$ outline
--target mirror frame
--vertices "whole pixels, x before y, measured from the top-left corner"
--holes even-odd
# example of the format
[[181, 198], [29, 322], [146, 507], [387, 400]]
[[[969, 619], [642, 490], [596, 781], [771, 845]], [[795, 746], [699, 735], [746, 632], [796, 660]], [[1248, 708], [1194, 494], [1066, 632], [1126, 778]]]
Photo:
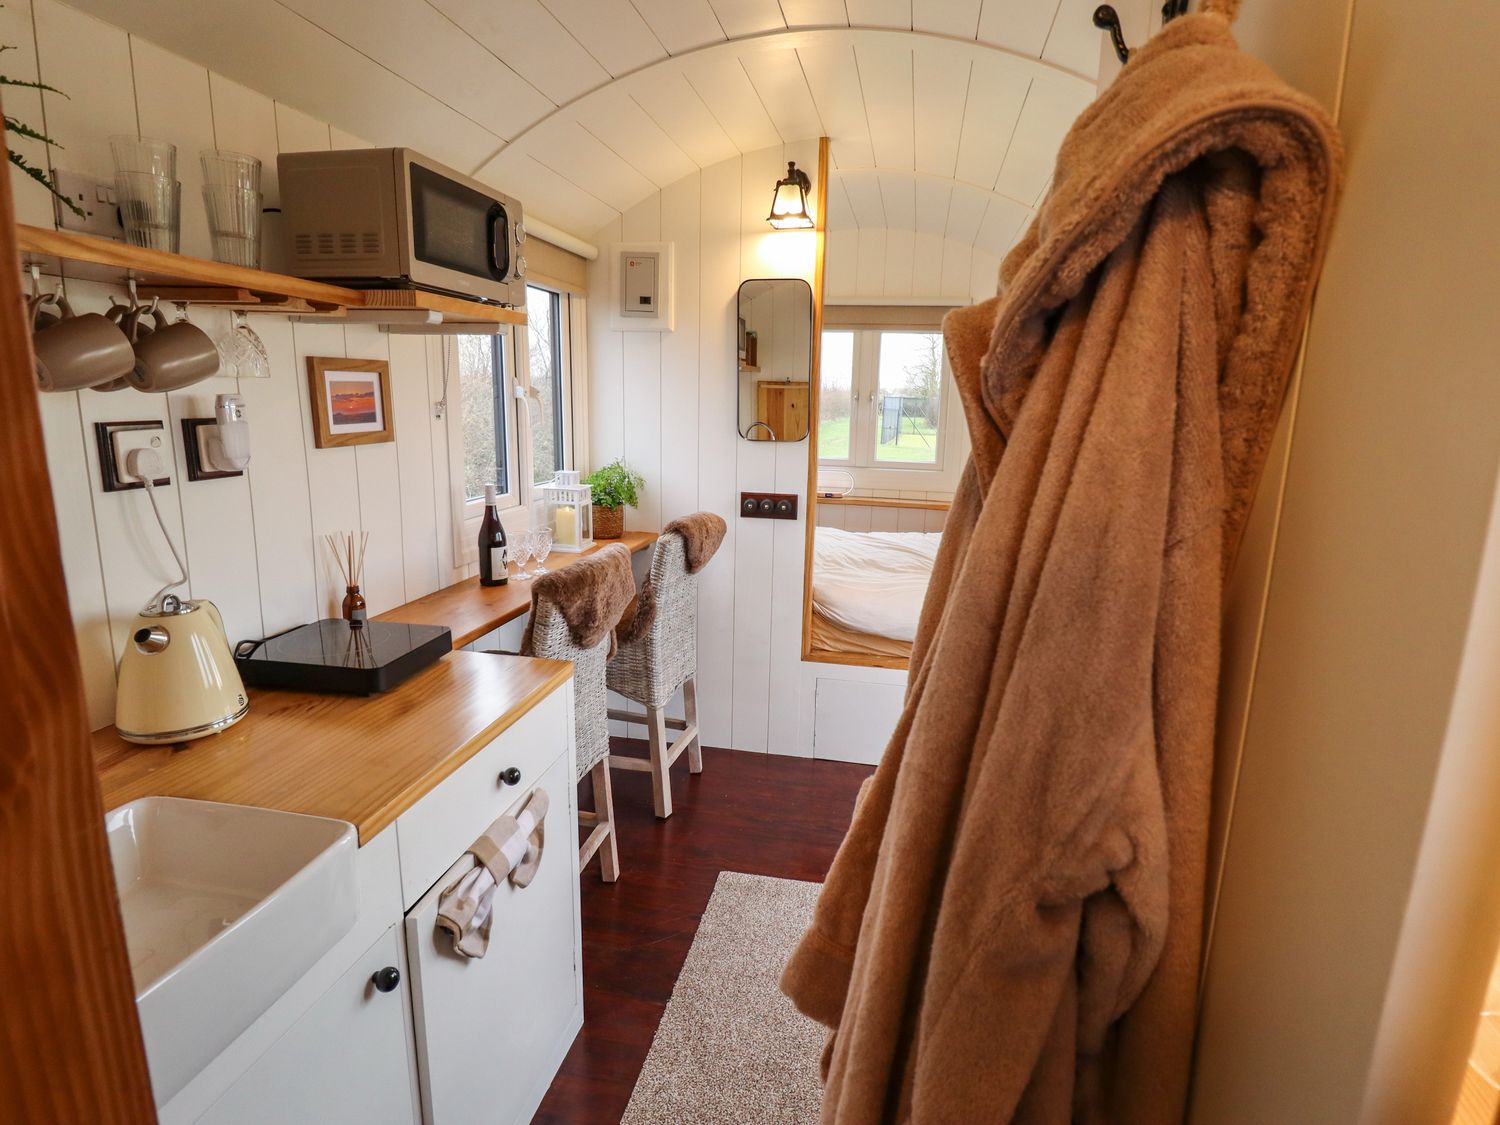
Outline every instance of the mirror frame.
[[[748, 285], [763, 283], [792, 282], [805, 288], [808, 299], [808, 322], [807, 379], [809, 412], [806, 431], [796, 438], [775, 436], [773, 429], [771, 439], [756, 439], [749, 436], [748, 429], [739, 415], [744, 402], [740, 396], [740, 380], [745, 373], [739, 362], [738, 332], [736, 332], [734, 346], [737, 402], [736, 407], [736, 427], [739, 438], [745, 441], [768, 440], [774, 443], [794, 443], [810, 440], [812, 436], [818, 356], [818, 328], [820, 320], [820, 292], [804, 278], [796, 277], [757, 278], [743, 279], [736, 291], [735, 309], [737, 324], [742, 322], [743, 289]], [[764, 425], [770, 430], [770, 425], [755, 419], [749, 426]], [[821, 261], [821, 240], [819, 246], [819, 260]], [[791, 383], [798, 380], [784, 380]]]

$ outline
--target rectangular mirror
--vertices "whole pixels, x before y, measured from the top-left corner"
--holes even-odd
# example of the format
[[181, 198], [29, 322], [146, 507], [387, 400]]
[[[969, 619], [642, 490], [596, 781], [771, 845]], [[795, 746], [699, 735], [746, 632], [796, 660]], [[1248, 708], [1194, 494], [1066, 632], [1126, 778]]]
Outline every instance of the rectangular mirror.
[[738, 330], [737, 358], [739, 433], [745, 440], [798, 442], [809, 437], [813, 310], [811, 286], [803, 279], [749, 279], [740, 285], [737, 300]]

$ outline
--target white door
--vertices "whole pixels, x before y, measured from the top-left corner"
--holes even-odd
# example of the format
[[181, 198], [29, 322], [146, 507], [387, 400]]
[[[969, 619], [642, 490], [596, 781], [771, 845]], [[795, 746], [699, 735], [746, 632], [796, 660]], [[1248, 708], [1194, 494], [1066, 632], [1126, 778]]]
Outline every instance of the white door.
[[538, 782], [549, 797], [542, 862], [530, 886], [520, 890], [505, 882], [496, 891], [490, 945], [484, 958], [466, 959], [453, 952], [450, 937], [437, 931], [436, 915], [441, 892], [472, 866], [472, 859], [462, 856], [407, 914], [406, 926], [424, 1120], [432, 1125], [525, 1125], [545, 1092], [573, 1033], [581, 993], [575, 913], [577, 898], [576, 832], [571, 811], [574, 783], [570, 751], [557, 757]]
[[[271, 1123], [317, 1123], [321, 1125], [410, 1125], [419, 1119], [410, 1031], [404, 950], [396, 923], [211, 1106], [198, 1125], [267, 1125]], [[402, 978], [394, 989], [384, 993], [373, 985], [376, 972], [394, 967]]]

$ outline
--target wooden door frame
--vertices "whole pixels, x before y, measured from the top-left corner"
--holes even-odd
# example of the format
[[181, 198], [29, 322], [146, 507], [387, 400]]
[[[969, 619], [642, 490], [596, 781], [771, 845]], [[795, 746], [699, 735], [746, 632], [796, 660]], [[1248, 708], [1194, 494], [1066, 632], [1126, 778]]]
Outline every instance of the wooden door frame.
[[0, 1121], [45, 1125], [152, 1125], [156, 1120], [91, 747], [81, 671], [65, 583], [51, 485], [47, 470], [29, 329], [25, 319], [9, 167], [0, 170], [0, 258], [14, 264], [0, 273], [0, 604], [0, 650], [12, 654], [0, 683], [0, 963], [7, 975], [0, 1015]]

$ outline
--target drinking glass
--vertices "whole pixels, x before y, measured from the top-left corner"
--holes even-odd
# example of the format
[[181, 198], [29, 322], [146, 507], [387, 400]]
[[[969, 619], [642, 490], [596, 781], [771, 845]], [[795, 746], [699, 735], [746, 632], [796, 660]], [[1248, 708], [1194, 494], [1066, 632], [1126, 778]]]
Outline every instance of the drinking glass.
[[513, 577], [519, 580], [527, 580], [533, 576], [524, 569], [532, 554], [532, 545], [529, 532], [521, 532], [514, 536], [507, 552], [508, 559], [515, 562], [517, 566], [517, 570]]
[[128, 243], [140, 247], [175, 252], [179, 249], [181, 183], [164, 176], [146, 172], [117, 171], [115, 179], [119, 206]]
[[534, 576], [547, 573], [546, 568], [542, 565], [550, 553], [553, 542], [553, 532], [550, 526], [541, 525], [532, 530], [533, 542], [533, 553], [537, 564], [532, 572]]
[[200, 153], [200, 162], [203, 172], [203, 182], [207, 185], [223, 186], [260, 193], [262, 162], [256, 157], [246, 154], [224, 150], [208, 150]]
[[258, 191], [225, 185], [205, 184], [202, 191], [209, 224], [213, 258], [222, 263], [258, 269], [260, 262], [261, 195]]
[[114, 165], [117, 172], [147, 174], [169, 181], [176, 180], [176, 146], [167, 141], [130, 135], [117, 135], [109, 138]]

